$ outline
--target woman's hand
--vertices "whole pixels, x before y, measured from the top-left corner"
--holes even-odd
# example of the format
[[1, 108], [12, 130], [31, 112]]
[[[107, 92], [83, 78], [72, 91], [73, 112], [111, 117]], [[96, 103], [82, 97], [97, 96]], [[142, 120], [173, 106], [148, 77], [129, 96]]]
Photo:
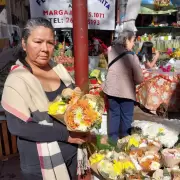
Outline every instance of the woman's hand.
[[71, 132], [69, 133], [68, 142], [74, 144], [78, 144], [80, 145], [86, 142], [92, 142], [96, 140], [96, 137], [93, 135], [89, 133], [74, 132]]
[[155, 55], [158, 59], [160, 55], [159, 51], [158, 50], [157, 52], [156, 50]]

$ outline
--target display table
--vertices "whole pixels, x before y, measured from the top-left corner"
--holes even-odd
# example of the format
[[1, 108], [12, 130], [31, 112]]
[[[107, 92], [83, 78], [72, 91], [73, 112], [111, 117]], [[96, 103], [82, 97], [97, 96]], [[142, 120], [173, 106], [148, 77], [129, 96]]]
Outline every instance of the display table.
[[147, 71], [149, 70], [144, 70], [143, 72], [144, 78], [144, 82], [137, 86], [136, 89], [136, 95], [137, 101], [147, 109], [151, 111], [151, 112], [155, 112], [159, 106], [163, 103], [167, 105], [168, 109], [168, 111], [173, 112], [175, 112], [180, 111], [180, 83], [179, 85], [180, 79], [180, 74], [173, 72], [169, 72], [165, 73], [159, 70]]

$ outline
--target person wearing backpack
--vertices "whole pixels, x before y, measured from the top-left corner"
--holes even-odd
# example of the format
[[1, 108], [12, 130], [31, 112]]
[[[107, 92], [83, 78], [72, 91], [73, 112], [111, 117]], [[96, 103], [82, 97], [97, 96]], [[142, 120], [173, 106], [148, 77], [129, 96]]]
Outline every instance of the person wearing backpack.
[[134, 32], [130, 31], [123, 31], [119, 36], [114, 42], [112, 46], [109, 48], [108, 55], [108, 71], [106, 79], [102, 86], [103, 91], [107, 96], [109, 109], [108, 110], [109, 119], [108, 120], [108, 137], [111, 142], [116, 144], [119, 138], [125, 137], [130, 134], [132, 120], [133, 120], [134, 103], [136, 100], [136, 96], [135, 87], [143, 81], [143, 76], [138, 57], [132, 51], [134, 44], [135, 36]]

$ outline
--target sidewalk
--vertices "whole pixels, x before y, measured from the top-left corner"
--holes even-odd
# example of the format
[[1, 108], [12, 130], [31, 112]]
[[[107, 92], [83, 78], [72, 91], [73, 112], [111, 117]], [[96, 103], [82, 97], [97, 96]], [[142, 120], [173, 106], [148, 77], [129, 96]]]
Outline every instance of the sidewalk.
[[20, 175], [19, 157], [15, 157], [11, 159], [6, 161], [0, 161], [0, 180], [22, 180], [21, 176]]

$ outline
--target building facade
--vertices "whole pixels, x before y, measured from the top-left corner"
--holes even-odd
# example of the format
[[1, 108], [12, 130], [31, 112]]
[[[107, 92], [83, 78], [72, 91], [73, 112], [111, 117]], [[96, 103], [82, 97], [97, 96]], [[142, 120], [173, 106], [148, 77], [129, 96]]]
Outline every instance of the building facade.
[[20, 27], [24, 27], [23, 26], [30, 16], [30, 13], [29, 0], [6, 0], [7, 2], [7, 14], [8, 24], [11, 24], [16, 25]]

